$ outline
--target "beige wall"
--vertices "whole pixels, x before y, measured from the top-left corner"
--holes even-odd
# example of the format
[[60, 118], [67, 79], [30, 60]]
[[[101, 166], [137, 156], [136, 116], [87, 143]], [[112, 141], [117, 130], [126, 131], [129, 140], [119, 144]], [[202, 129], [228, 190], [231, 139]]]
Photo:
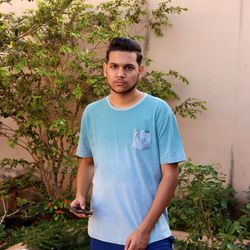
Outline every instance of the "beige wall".
[[250, 32], [249, 28], [250, 18], [250, 0], [208, 0], [204, 1], [190, 0], [180, 0], [173, 2], [186, 7], [190, 10], [179, 16], [171, 17], [173, 27], [166, 32], [166, 37], [161, 39], [151, 36], [150, 49], [150, 55], [155, 61], [154, 66], [161, 70], [174, 69], [185, 75], [191, 82], [189, 87], [180, 89], [183, 97], [193, 96], [207, 101], [208, 111], [204, 112], [197, 120], [178, 119], [187, 155], [196, 163], [208, 164], [212, 163], [219, 164], [222, 171], [230, 176], [230, 169], [233, 164], [233, 186], [238, 191], [241, 198], [246, 198], [246, 194], [242, 191], [247, 191], [250, 184], [250, 176], [249, 159], [250, 151], [248, 144], [250, 137], [250, 100], [249, 96], [250, 86]]
[[13, 12], [17, 14], [17, 15], [21, 15], [24, 11], [28, 9], [35, 8], [36, 6], [36, 1], [30, 2], [26, 0], [12, 0], [11, 4], [9, 4], [5, 3], [0, 5], [0, 12], [4, 13]]
[[[173, 69], [186, 76], [190, 81], [190, 87], [176, 87], [183, 98], [190, 96], [206, 100], [208, 111], [202, 113], [197, 120], [190, 120], [178, 118], [181, 132], [187, 155], [196, 163], [207, 164], [217, 164], [222, 172], [230, 175], [230, 170], [233, 165], [233, 186], [238, 192], [240, 198], [246, 199], [244, 191], [248, 190], [250, 175], [249, 160], [250, 150], [248, 144], [250, 137], [250, 100], [249, 96], [250, 86], [250, 33], [248, 25], [250, 21], [250, 0], [205, 0], [201, 1], [195, 0], [177, 0], [172, 2], [190, 10], [182, 14], [170, 17], [173, 27], [167, 31], [165, 38], [156, 38], [151, 33], [150, 40], [149, 56], [155, 61], [150, 68], [161, 70]], [[23, 7], [34, 4], [26, 1], [16, 1], [15, 4], [18, 12], [22, 11]], [[0, 157], [4, 156], [8, 150], [4, 147], [1, 140], [1, 147]], [[153, 0], [149, 3], [154, 6], [161, 1]]]

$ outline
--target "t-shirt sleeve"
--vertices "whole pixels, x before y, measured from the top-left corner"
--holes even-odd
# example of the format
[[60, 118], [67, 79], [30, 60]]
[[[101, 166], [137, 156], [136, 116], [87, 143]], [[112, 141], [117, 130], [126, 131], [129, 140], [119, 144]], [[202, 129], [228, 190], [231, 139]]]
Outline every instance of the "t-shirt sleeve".
[[157, 124], [157, 133], [159, 149], [160, 159], [160, 163], [162, 164], [166, 164], [180, 162], [186, 160], [186, 158], [183, 147], [175, 115], [173, 113], [171, 109], [165, 116], [165, 118], [160, 119]]
[[80, 133], [76, 155], [80, 157], [92, 157], [91, 147], [90, 147], [88, 131], [88, 113], [86, 108], [82, 115], [81, 124]]

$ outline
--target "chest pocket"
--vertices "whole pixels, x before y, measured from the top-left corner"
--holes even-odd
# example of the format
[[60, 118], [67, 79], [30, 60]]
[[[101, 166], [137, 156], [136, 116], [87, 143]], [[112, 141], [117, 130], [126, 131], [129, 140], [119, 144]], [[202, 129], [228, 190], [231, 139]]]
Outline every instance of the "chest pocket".
[[140, 150], [145, 150], [149, 148], [150, 147], [151, 139], [151, 132], [149, 131], [137, 129], [134, 129], [133, 132], [133, 147]]

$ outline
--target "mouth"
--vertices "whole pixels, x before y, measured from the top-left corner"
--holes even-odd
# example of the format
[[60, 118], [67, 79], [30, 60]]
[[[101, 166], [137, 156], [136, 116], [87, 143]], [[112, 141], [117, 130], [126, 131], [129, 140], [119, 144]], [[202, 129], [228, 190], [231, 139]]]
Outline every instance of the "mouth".
[[126, 84], [126, 81], [114, 81], [114, 83], [119, 84]]

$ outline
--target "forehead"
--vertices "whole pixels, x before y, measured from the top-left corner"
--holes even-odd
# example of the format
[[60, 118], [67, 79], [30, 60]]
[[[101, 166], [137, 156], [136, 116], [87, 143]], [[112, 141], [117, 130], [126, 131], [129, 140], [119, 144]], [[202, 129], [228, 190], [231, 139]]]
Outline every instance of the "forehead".
[[136, 62], [137, 56], [138, 55], [134, 52], [118, 51], [111, 51], [109, 55], [109, 59], [108, 63], [110, 64], [113, 63], [117, 64], [122, 65], [130, 64], [137, 65], [137, 60]]

